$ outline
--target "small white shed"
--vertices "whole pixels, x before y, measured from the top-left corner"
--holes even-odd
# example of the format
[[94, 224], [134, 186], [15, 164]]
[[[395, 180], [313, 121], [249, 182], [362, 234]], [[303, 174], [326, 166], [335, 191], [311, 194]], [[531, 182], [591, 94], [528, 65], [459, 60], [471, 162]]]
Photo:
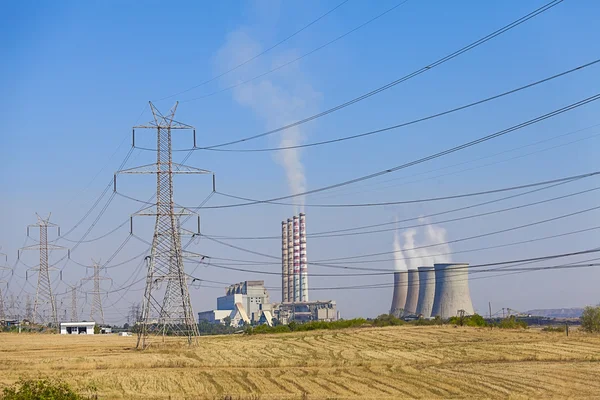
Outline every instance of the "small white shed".
[[83, 334], [94, 335], [94, 330], [95, 322], [65, 322], [60, 324], [61, 328], [60, 333], [63, 334]]

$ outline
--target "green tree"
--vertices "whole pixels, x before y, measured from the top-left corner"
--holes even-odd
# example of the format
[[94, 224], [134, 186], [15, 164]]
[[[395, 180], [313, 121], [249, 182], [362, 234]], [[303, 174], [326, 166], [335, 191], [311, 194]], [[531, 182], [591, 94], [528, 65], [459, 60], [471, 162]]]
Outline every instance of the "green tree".
[[101, 333], [101, 329], [100, 329], [99, 325], [95, 324], [97, 325], [94, 325], [94, 334], [99, 334]]
[[600, 333], [600, 305], [596, 306], [589, 306], [585, 307], [581, 317], [581, 329], [586, 332], [595, 333]]
[[223, 320], [225, 324], [226, 327], [230, 327], [231, 325], [231, 318], [230, 316], [226, 316]]

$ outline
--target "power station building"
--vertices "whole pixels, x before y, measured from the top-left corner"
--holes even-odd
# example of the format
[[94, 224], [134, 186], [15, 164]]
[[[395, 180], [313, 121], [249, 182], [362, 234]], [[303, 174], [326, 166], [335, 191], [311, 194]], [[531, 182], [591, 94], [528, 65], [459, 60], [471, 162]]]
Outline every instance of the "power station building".
[[413, 315], [429, 318], [438, 316], [445, 319], [458, 315], [461, 310], [471, 316], [474, 312], [470, 295], [468, 280], [468, 264], [462, 263], [440, 263], [433, 266], [425, 266], [405, 271], [395, 271], [394, 276], [394, 289], [390, 314], [399, 317]]
[[273, 319], [273, 307], [268, 293], [263, 280], [252, 280], [230, 285], [225, 292], [225, 296], [217, 297], [217, 309], [198, 313], [198, 317], [199, 321], [204, 321], [224, 324], [227, 317], [229, 317], [232, 326], [241, 326], [245, 324], [258, 323], [264, 322], [270, 325]]

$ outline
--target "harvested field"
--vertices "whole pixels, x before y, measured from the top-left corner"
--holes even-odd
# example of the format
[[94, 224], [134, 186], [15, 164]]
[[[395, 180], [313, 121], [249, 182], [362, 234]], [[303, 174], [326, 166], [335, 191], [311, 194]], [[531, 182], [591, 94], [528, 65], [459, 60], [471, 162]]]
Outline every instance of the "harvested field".
[[307, 399], [490, 398], [600, 398], [600, 337], [574, 333], [567, 337], [563, 334], [530, 330], [495, 330], [471, 328], [401, 326], [397, 327], [305, 332], [275, 335], [201, 337], [199, 347], [190, 349], [173, 340], [143, 352], [134, 350], [136, 338], [113, 336], [68, 336], [32, 334], [0, 334], [0, 387], [14, 382], [19, 378], [56, 377], [64, 380], [80, 391], [91, 385], [97, 387], [100, 398], [167, 399]]

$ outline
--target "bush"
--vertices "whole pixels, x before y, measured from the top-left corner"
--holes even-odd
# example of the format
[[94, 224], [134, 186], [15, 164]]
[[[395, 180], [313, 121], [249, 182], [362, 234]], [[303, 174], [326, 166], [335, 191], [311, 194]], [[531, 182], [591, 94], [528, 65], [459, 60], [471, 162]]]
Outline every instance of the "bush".
[[478, 314], [474, 314], [474, 315], [462, 317], [454, 316], [456, 317], [451, 317], [448, 321], [449, 324], [464, 326], [479, 327], [484, 327], [488, 326], [488, 325], [484, 318]]
[[388, 326], [394, 326], [403, 325], [405, 322], [391, 314], [383, 314], [381, 315], [380, 315], [372, 321], [372, 325], [375, 326], [379, 327]]
[[56, 380], [41, 379], [43, 380], [20, 380], [16, 385], [4, 389], [2, 399], [5, 400], [79, 400], [84, 398], [71, 389], [67, 383]]
[[547, 332], [558, 332], [563, 333], [566, 331], [566, 327], [564, 326], [547, 326], [543, 328], [542, 327], [542, 331]]
[[600, 305], [595, 307], [591, 306], [585, 307], [581, 317], [581, 329], [586, 332], [595, 333], [600, 333]]
[[304, 323], [298, 323], [294, 321], [291, 322], [287, 325], [279, 325], [271, 327], [264, 325], [260, 325], [252, 327], [251, 326], [247, 326], [244, 331], [247, 334], [284, 333], [298, 331], [327, 330], [335, 330], [361, 326], [367, 323], [366, 319], [360, 318], [349, 320], [341, 320], [328, 322], [326, 321], [311, 321]]
[[502, 329], [514, 329], [527, 328], [528, 324], [524, 321], [516, 319], [515, 315], [510, 317], [503, 319], [495, 326]]

